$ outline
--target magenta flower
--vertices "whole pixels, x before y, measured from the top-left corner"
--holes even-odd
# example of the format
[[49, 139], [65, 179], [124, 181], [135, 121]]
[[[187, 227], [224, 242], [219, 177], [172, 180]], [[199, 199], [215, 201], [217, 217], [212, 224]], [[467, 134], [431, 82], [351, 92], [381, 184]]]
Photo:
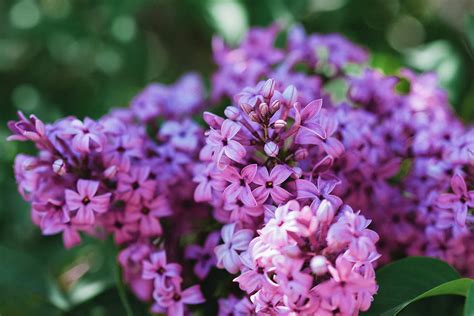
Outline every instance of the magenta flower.
[[158, 305], [162, 307], [167, 308], [167, 316], [181, 316], [185, 315], [185, 305], [193, 305], [205, 303], [205, 299], [200, 289], [199, 285], [195, 285], [190, 287], [183, 291], [182, 292], [179, 285], [174, 285], [174, 291], [168, 296], [160, 296], [154, 295]]
[[[343, 257], [341, 256], [336, 261], [336, 267], [330, 266], [328, 268], [331, 275], [332, 279], [321, 284], [316, 287], [316, 292], [320, 294], [325, 299], [331, 302], [331, 304], [335, 309], [338, 308], [344, 314], [350, 314], [361, 307], [359, 301], [363, 296], [361, 294], [367, 291], [371, 292], [372, 294], [376, 292], [377, 287], [373, 278], [365, 278], [354, 270], [352, 264]], [[362, 310], [366, 310], [369, 306], [363, 306]]]
[[326, 153], [330, 156], [334, 158], [341, 156], [344, 151], [344, 146], [334, 135], [338, 128], [338, 120], [326, 111], [322, 111], [319, 122], [325, 133], [325, 137], [317, 142], [321, 145]]
[[466, 221], [468, 209], [474, 207], [474, 190], [468, 192], [467, 186], [464, 179], [460, 174], [456, 173], [451, 179], [451, 188], [454, 193], [444, 193], [439, 196], [437, 205], [441, 208], [448, 209], [453, 209], [455, 213], [456, 221], [460, 223], [464, 223]]
[[162, 139], [168, 140], [171, 145], [178, 149], [186, 151], [191, 151], [195, 150], [198, 145], [199, 138], [199, 134], [200, 130], [197, 124], [188, 119], [183, 122], [173, 121], [169, 121], [163, 124], [160, 130], [159, 135]]
[[160, 236], [163, 231], [160, 223], [159, 218], [172, 215], [173, 211], [170, 207], [168, 200], [165, 196], [160, 195], [150, 200], [143, 200], [141, 204], [136, 205], [129, 203], [126, 210], [126, 220], [130, 222], [139, 222], [139, 230], [142, 235], [146, 237], [155, 236]]
[[12, 141], [23, 141], [30, 140], [35, 142], [40, 141], [45, 138], [46, 134], [46, 129], [44, 123], [40, 120], [34, 115], [32, 115], [27, 119], [21, 111], [18, 113], [19, 121], [8, 121], [8, 127], [13, 134], [6, 139]]
[[80, 244], [81, 240], [80, 236], [79, 231], [80, 226], [72, 224], [71, 222], [64, 223], [58, 222], [54, 222], [56, 223], [51, 223], [47, 226], [43, 228], [42, 233], [47, 236], [50, 235], [54, 235], [62, 232], [62, 237], [65, 248], [69, 249]]
[[195, 245], [191, 245], [186, 248], [185, 253], [185, 257], [188, 259], [196, 260], [196, 263], [194, 267], [194, 273], [203, 281], [207, 276], [212, 267], [216, 265], [216, 258], [214, 252], [215, 247], [219, 244], [220, 238], [219, 231], [210, 233], [205, 242], [204, 246]]
[[156, 181], [149, 179], [150, 173], [150, 167], [132, 167], [128, 173], [122, 173], [118, 175], [118, 186], [117, 191], [121, 193], [121, 198], [133, 204], [139, 204], [141, 200], [152, 200], [156, 186]]
[[243, 270], [239, 276], [234, 279], [234, 282], [240, 283], [239, 284], [240, 289], [250, 294], [255, 292], [259, 289], [266, 284], [266, 273], [264, 267], [259, 266], [251, 259], [249, 254], [246, 252], [240, 256], [241, 261], [243, 264]]
[[200, 202], [208, 201], [208, 202], [212, 200], [213, 193], [213, 189], [220, 188], [225, 181], [216, 179], [214, 176], [216, 173], [214, 169], [216, 168], [214, 164], [210, 164], [206, 166], [199, 165], [197, 169], [196, 173], [193, 179], [194, 182], [198, 183], [198, 184], [195, 190], [194, 197], [195, 201]]
[[108, 231], [114, 234], [114, 240], [116, 244], [122, 244], [130, 241], [134, 239], [138, 233], [138, 226], [136, 222], [131, 222], [127, 221], [123, 212], [115, 212], [109, 212], [104, 214], [103, 223]]
[[157, 285], [164, 290], [170, 290], [172, 285], [170, 282], [172, 280], [181, 280], [181, 274], [182, 268], [180, 264], [174, 263], [167, 263], [167, 259], [166, 252], [162, 250], [151, 254], [149, 260], [144, 260], [143, 265], [142, 278], [148, 280], [155, 280], [155, 286]]
[[325, 199], [329, 201], [336, 211], [342, 204], [342, 200], [338, 196], [331, 194], [331, 193], [340, 181], [334, 178], [326, 179], [319, 177], [316, 185], [312, 182], [308, 180], [303, 179], [299, 179], [295, 181], [296, 188], [297, 194], [297, 199], [309, 199], [313, 200], [311, 206], [313, 209], [317, 209], [322, 200]]
[[234, 274], [238, 272], [242, 264], [239, 257], [238, 252], [242, 252], [246, 250], [253, 236], [253, 232], [248, 229], [244, 229], [236, 231], [236, 224], [229, 224], [222, 227], [221, 234], [224, 244], [220, 245], [215, 248], [215, 252], [217, 259], [217, 266], [221, 268], [223, 267], [230, 273]]
[[221, 130], [219, 131], [212, 129], [209, 135], [208, 139], [208, 143], [213, 147], [216, 154], [215, 160], [218, 166], [223, 169], [224, 165], [222, 160], [224, 155], [228, 158], [235, 161], [240, 162], [242, 161], [246, 154], [246, 150], [241, 143], [234, 139], [239, 131], [241, 126], [236, 123], [232, 121], [227, 119], [222, 123]]
[[257, 206], [257, 203], [253, 195], [249, 184], [253, 182], [255, 177], [257, 173], [257, 164], [252, 164], [245, 167], [240, 172], [235, 167], [229, 166], [224, 170], [222, 176], [226, 180], [231, 184], [224, 189], [223, 194], [229, 201], [235, 201], [238, 197], [246, 206]]
[[322, 105], [322, 98], [311, 102], [307, 105], [301, 110], [296, 109], [295, 123], [295, 127], [298, 128], [298, 132], [296, 136], [296, 143], [301, 144], [313, 144], [317, 143], [322, 139], [326, 138], [326, 132], [323, 128], [318, 121], [319, 119], [319, 113], [321, 109]]
[[102, 195], [96, 195], [99, 187], [99, 182], [95, 181], [85, 180], [80, 179], [77, 183], [77, 191], [65, 190], [65, 197], [67, 206], [70, 211], [77, 211], [73, 219], [73, 223], [90, 225], [94, 224], [95, 220], [94, 212], [99, 213], [103, 213], [108, 210], [111, 194], [110, 192]]
[[276, 282], [282, 287], [282, 290], [288, 293], [291, 293], [291, 296], [302, 296], [307, 295], [312, 285], [313, 281], [313, 277], [309, 274], [301, 271], [302, 267], [304, 263], [304, 260], [294, 260], [288, 259], [283, 262], [279, 262], [278, 271], [277, 275], [275, 277]]
[[64, 135], [72, 135], [72, 144], [73, 148], [81, 153], [87, 154], [94, 150], [94, 151], [101, 152], [105, 143], [105, 138], [103, 134], [103, 126], [92, 120], [87, 117], [83, 122], [77, 119], [73, 120], [68, 127], [64, 132]]
[[103, 158], [105, 162], [108, 166], [116, 166], [120, 171], [124, 172], [128, 172], [130, 168], [133, 159], [137, 159], [143, 157], [143, 146], [144, 142], [142, 138], [133, 136], [129, 134], [125, 134], [114, 138], [110, 144], [105, 145], [104, 150]]
[[273, 168], [269, 174], [266, 167], [260, 167], [253, 181], [255, 183], [260, 186], [253, 190], [253, 193], [259, 204], [263, 204], [267, 200], [270, 195], [274, 202], [278, 204], [285, 203], [291, 198], [292, 194], [286, 190], [281, 187], [281, 184], [288, 179], [291, 174], [293, 173], [291, 169], [286, 166], [282, 165], [278, 165]]

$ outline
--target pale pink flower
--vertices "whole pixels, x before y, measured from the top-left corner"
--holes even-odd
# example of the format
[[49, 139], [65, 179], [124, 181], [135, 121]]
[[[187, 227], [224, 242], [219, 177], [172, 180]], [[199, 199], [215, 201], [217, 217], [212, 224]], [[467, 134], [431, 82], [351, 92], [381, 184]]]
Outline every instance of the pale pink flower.
[[247, 250], [249, 244], [253, 236], [253, 232], [251, 230], [247, 229], [236, 230], [236, 223], [230, 224], [224, 226], [221, 231], [221, 235], [224, 242], [224, 244], [219, 245], [215, 248], [215, 252], [217, 259], [217, 266], [221, 268], [225, 268], [229, 272], [233, 274], [238, 272], [242, 264], [239, 257], [239, 253]]

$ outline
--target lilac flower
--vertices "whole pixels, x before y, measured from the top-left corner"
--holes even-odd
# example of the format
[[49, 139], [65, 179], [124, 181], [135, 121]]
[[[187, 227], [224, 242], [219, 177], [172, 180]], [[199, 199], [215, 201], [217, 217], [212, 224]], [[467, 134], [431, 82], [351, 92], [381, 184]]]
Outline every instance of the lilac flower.
[[338, 124], [337, 119], [331, 116], [326, 112], [322, 112], [322, 114], [320, 117], [320, 124], [324, 132], [325, 137], [321, 140], [318, 141], [324, 149], [327, 154], [334, 158], [341, 156], [344, 151], [344, 145], [333, 135], [337, 132]]
[[[251, 29], [238, 46], [229, 47], [220, 39], [213, 39], [213, 51], [217, 69], [212, 78], [212, 100], [226, 97], [229, 101], [222, 117], [205, 111], [203, 116], [210, 129], [204, 134], [189, 117], [202, 109], [205, 92], [200, 78], [190, 73], [171, 85], [151, 84], [132, 101], [130, 109], [116, 110], [96, 121], [71, 117], [46, 125], [34, 116], [26, 117], [20, 113], [18, 122], [10, 122], [11, 140], [31, 140], [36, 146], [39, 154], [32, 156], [19, 155], [14, 164], [19, 193], [31, 204], [31, 219], [45, 235], [62, 233], [65, 246], [70, 247], [80, 243], [80, 232], [102, 237], [109, 232], [123, 249], [118, 257], [125, 281], [138, 298], [153, 304], [152, 311], [171, 315], [187, 313], [186, 304], [203, 302], [202, 294], [196, 286], [181, 291], [194, 272], [203, 282], [214, 265], [233, 274], [244, 296], [240, 299], [230, 286], [224, 285], [226, 300], [220, 300], [221, 312], [237, 315], [276, 314], [295, 315], [355, 315], [368, 309], [377, 290], [374, 267], [392, 261], [392, 254], [433, 256], [445, 260], [467, 275], [474, 274], [473, 196], [474, 129], [457, 119], [434, 73], [417, 74], [405, 68], [398, 76], [388, 76], [364, 64], [368, 58], [367, 52], [339, 35], [307, 34], [298, 26], [289, 31], [286, 45], [276, 47], [275, 39], [280, 27]], [[221, 231], [223, 243], [219, 245], [219, 234], [210, 232], [202, 246], [191, 244], [214, 225], [224, 225]], [[326, 88], [340, 80], [347, 86], [347, 94], [342, 101]], [[350, 74], [346, 68], [353, 62], [365, 67], [359, 75]], [[409, 82], [407, 91], [399, 91], [400, 77]], [[181, 258], [196, 260], [195, 264], [167, 262]], [[164, 226], [160, 219], [169, 215]]]
[[132, 167], [129, 172], [119, 174], [118, 179], [118, 187], [117, 189], [120, 193], [122, 199], [134, 204], [139, 204], [141, 200], [152, 200], [155, 188], [155, 181], [149, 178], [150, 174], [150, 167]]
[[139, 222], [139, 230], [142, 235], [146, 237], [162, 235], [163, 230], [159, 220], [159, 218], [169, 216], [173, 214], [173, 212], [166, 197], [161, 195], [149, 200], [143, 200], [141, 204], [136, 205], [129, 203], [126, 210], [126, 220], [129, 222]]
[[236, 168], [230, 166], [225, 169], [222, 177], [231, 184], [227, 186], [223, 192], [224, 196], [228, 199], [232, 201], [238, 198], [247, 206], [256, 206], [257, 204], [251, 190], [249, 184], [253, 182], [256, 176], [257, 172], [257, 167], [256, 163], [245, 167], [239, 172]]
[[205, 166], [200, 164], [196, 169], [196, 174], [192, 180], [198, 183], [198, 184], [195, 190], [194, 197], [195, 201], [199, 202], [210, 201], [212, 200], [213, 193], [213, 189], [220, 187], [224, 180], [220, 181], [214, 178], [212, 174], [215, 174], [215, 165], [209, 165]]
[[241, 290], [245, 291], [250, 294], [255, 292], [266, 284], [266, 275], [265, 267], [258, 264], [253, 261], [248, 252], [246, 252], [240, 255], [240, 259], [244, 266], [240, 275], [233, 280], [238, 283]]
[[203, 84], [199, 76], [194, 73], [188, 73], [179, 79], [175, 84], [168, 86], [161, 84], [153, 83], [148, 86], [137, 96], [132, 100], [131, 107], [133, 114], [140, 120], [144, 122], [148, 122], [152, 121], [161, 115], [168, 119], [178, 119], [184, 116], [192, 114], [202, 106], [204, 98], [204, 89]]
[[103, 127], [96, 122], [88, 118], [86, 118], [83, 122], [77, 119], [73, 120], [70, 125], [63, 133], [64, 137], [72, 136], [72, 144], [73, 148], [81, 153], [85, 154], [89, 153], [94, 150], [94, 151], [101, 152], [105, 143], [105, 139], [102, 133]]
[[467, 216], [467, 211], [469, 207], [474, 207], [474, 190], [468, 192], [467, 186], [463, 177], [459, 174], [455, 174], [451, 179], [451, 188], [454, 193], [445, 193], [440, 195], [438, 199], [438, 206], [442, 208], [454, 208], [459, 217], [460, 216], [464, 218]]
[[106, 229], [110, 232], [114, 234], [114, 240], [116, 244], [122, 244], [134, 240], [138, 232], [138, 225], [134, 222], [127, 221], [123, 212], [117, 212], [109, 213], [104, 214], [102, 221]]
[[94, 213], [103, 213], [108, 210], [111, 194], [107, 193], [102, 195], [96, 195], [99, 188], [99, 182], [81, 179], [77, 183], [77, 192], [72, 190], [66, 190], [65, 193], [66, 204], [70, 211], [77, 211], [73, 219], [74, 222], [78, 224], [85, 224], [92, 225], [95, 221]]
[[348, 314], [357, 309], [364, 311], [368, 309], [367, 304], [363, 304], [359, 300], [364, 297], [360, 294], [365, 291], [376, 292], [376, 285], [373, 278], [365, 278], [354, 271], [351, 264], [341, 256], [336, 261], [335, 267], [329, 265], [329, 270], [333, 279], [325, 282], [316, 287], [316, 291], [321, 295], [323, 299], [328, 301], [329, 305], [332, 305], [334, 309], [338, 309], [343, 313]]
[[142, 275], [143, 279], [151, 280], [155, 280], [155, 284], [158, 284], [160, 288], [171, 289], [173, 279], [174, 280], [181, 280], [181, 274], [182, 268], [180, 264], [174, 263], [167, 263], [166, 252], [164, 251], [158, 251], [150, 255], [150, 259], [143, 261], [143, 270]]
[[63, 223], [59, 222], [54, 222], [49, 225], [45, 226], [42, 231], [44, 235], [53, 235], [57, 234], [61, 232], [63, 241], [65, 248], [69, 249], [80, 244], [81, 238], [79, 232], [80, 226], [74, 225], [70, 222]]
[[225, 120], [222, 124], [220, 132], [212, 129], [209, 135], [208, 142], [213, 148], [216, 154], [215, 161], [217, 162], [218, 166], [222, 166], [223, 164], [222, 160], [224, 155], [228, 158], [238, 162], [241, 161], [246, 154], [246, 150], [239, 142], [234, 139], [239, 131], [241, 127], [234, 122], [230, 120]]
[[318, 121], [319, 115], [321, 109], [322, 103], [322, 99], [311, 102], [300, 111], [297, 108], [296, 115], [296, 121], [295, 125], [299, 128], [296, 137], [296, 142], [300, 144], [312, 144], [326, 138], [326, 132], [323, 128]]
[[153, 287], [153, 281], [144, 279], [142, 277], [142, 262], [148, 258], [152, 249], [150, 243], [146, 242], [136, 242], [129, 245], [119, 253], [117, 260], [123, 269], [124, 279], [130, 286], [132, 290], [139, 299], [143, 301], [148, 301], [152, 299]]
[[201, 292], [199, 285], [194, 285], [182, 291], [179, 286], [174, 286], [174, 290], [171, 295], [167, 296], [162, 296], [157, 298], [157, 304], [167, 309], [167, 315], [171, 316], [172, 315], [181, 316], [185, 315], [185, 305], [193, 305], [205, 303], [205, 299]]
[[266, 167], [260, 167], [253, 181], [255, 183], [260, 186], [253, 190], [253, 194], [260, 204], [262, 204], [271, 196], [274, 202], [279, 204], [287, 201], [292, 197], [291, 193], [281, 187], [281, 184], [288, 179], [288, 178], [293, 172], [287, 167], [282, 165], [278, 165], [273, 168], [269, 174]]
[[164, 123], [160, 130], [159, 134], [162, 139], [169, 139], [169, 142], [176, 148], [182, 150], [191, 152], [195, 150], [198, 144], [200, 128], [188, 119], [183, 122], [171, 121]]
[[209, 234], [203, 246], [193, 245], [188, 246], [185, 251], [185, 258], [190, 259], [196, 260], [196, 263], [194, 267], [194, 272], [198, 277], [199, 279], [204, 280], [207, 276], [211, 268], [216, 265], [216, 258], [214, 252], [214, 248], [218, 245], [220, 240], [220, 236], [219, 232], [214, 232]]
[[22, 112], [18, 112], [19, 121], [8, 121], [8, 127], [13, 134], [7, 138], [10, 141], [24, 141], [28, 140], [35, 141], [40, 141], [44, 139], [46, 135], [46, 128], [43, 122], [34, 115], [31, 115], [28, 120]]
[[342, 200], [336, 195], [330, 194], [334, 189], [338, 183], [337, 179], [324, 179], [319, 177], [317, 181], [317, 186], [310, 181], [303, 179], [299, 179], [295, 181], [297, 196], [298, 199], [313, 199], [311, 207], [317, 209], [320, 203], [322, 198], [329, 201], [333, 207], [336, 211], [342, 204]]
[[221, 233], [224, 244], [220, 245], [215, 248], [215, 252], [217, 259], [217, 267], [224, 267], [228, 272], [233, 274], [239, 271], [241, 264], [238, 253], [246, 250], [251, 239], [252, 239], [253, 233], [251, 230], [246, 229], [236, 230], [236, 224], [231, 224], [223, 226]]
[[116, 166], [120, 171], [127, 172], [130, 170], [131, 163], [134, 159], [138, 159], [143, 157], [143, 147], [144, 143], [142, 138], [135, 135], [125, 134], [113, 138], [110, 143], [109, 143], [104, 146], [104, 151], [103, 158], [105, 162], [108, 166]]

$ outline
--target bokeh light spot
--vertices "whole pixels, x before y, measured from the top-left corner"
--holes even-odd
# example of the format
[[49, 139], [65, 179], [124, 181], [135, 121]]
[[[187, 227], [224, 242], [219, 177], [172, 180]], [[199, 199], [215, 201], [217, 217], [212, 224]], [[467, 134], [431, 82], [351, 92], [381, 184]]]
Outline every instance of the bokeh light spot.
[[248, 27], [248, 21], [247, 14], [241, 3], [233, 1], [214, 1], [210, 3], [209, 10], [217, 30], [228, 42], [235, 43], [244, 33]]
[[40, 96], [38, 90], [33, 86], [28, 84], [24, 84], [16, 87], [13, 91], [12, 96], [12, 101], [16, 108], [26, 112], [30, 112], [36, 109], [40, 103]]
[[318, 12], [319, 11], [331, 11], [339, 9], [343, 7], [347, 2], [347, 0], [312, 0], [310, 3], [310, 10]]
[[41, 13], [38, 7], [34, 1], [28, 0], [23, 0], [18, 2], [11, 7], [9, 15], [12, 25], [18, 28], [23, 29], [31, 28], [35, 26], [40, 22], [41, 18]]
[[116, 72], [121, 68], [122, 64], [122, 59], [119, 54], [115, 51], [111, 49], [105, 49], [101, 51], [96, 55], [95, 60], [96, 67], [105, 73], [110, 74], [112, 74]]
[[112, 33], [114, 37], [118, 40], [122, 42], [127, 42], [131, 41], [134, 37], [136, 32], [136, 26], [135, 22], [133, 18], [129, 16], [121, 16], [117, 18], [116, 18], [112, 25]]
[[423, 25], [415, 18], [410, 16], [402, 16], [389, 28], [387, 36], [389, 42], [391, 46], [397, 50], [401, 50], [414, 47], [420, 45], [424, 41], [425, 37], [425, 33]]

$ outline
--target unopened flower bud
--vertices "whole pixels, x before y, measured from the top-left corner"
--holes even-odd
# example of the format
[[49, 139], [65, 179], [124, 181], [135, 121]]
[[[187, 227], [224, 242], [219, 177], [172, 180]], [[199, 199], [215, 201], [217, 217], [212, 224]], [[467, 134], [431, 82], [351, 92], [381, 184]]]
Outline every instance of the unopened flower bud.
[[54, 161], [52, 166], [53, 172], [61, 176], [65, 174], [66, 174], [67, 170], [66, 171], [66, 166], [65, 162], [61, 159], [58, 159]]
[[248, 105], [250, 104], [244, 103], [240, 103], [240, 106], [243, 111], [247, 114], [248, 114], [253, 110], [252, 106]]
[[306, 159], [308, 156], [308, 150], [305, 148], [300, 148], [296, 150], [295, 155], [295, 160], [300, 161]]
[[264, 150], [266, 154], [270, 157], [275, 157], [277, 156], [279, 152], [279, 148], [277, 144], [271, 141], [267, 143], [266, 143], [264, 147]]
[[289, 105], [292, 106], [297, 100], [297, 92], [296, 88], [292, 85], [291, 85], [287, 87], [283, 93], [283, 96]]
[[273, 95], [275, 88], [275, 81], [272, 79], [268, 79], [265, 83], [262, 89], [262, 94], [264, 98], [269, 98]]
[[333, 206], [329, 201], [325, 200], [322, 200], [316, 211], [316, 216], [320, 223], [329, 224], [333, 219], [335, 214], [335, 210]]
[[238, 118], [240, 114], [239, 109], [234, 106], [229, 106], [225, 109], [224, 113], [228, 119], [234, 120]]
[[269, 112], [269, 108], [267, 104], [268, 103], [263, 102], [261, 103], [260, 103], [258, 107], [259, 107], [259, 111], [262, 117], [268, 116], [267, 115]]
[[112, 166], [108, 168], [104, 171], [104, 175], [107, 179], [111, 179], [114, 178], [118, 171], [118, 168], [116, 166]]
[[286, 127], [287, 123], [287, 122], [281, 119], [278, 119], [278, 120], [274, 122], [274, 129], [279, 130]]
[[324, 275], [328, 270], [328, 265], [326, 257], [325, 257], [321, 255], [317, 255], [312, 258], [310, 262], [310, 266], [313, 273], [320, 276], [320, 275]]
[[255, 114], [255, 111], [250, 111], [252, 112], [248, 113], [249, 118], [253, 121], [255, 122], [259, 122], [260, 121], [258, 116], [256, 112]]
[[272, 115], [277, 112], [280, 108], [281, 104], [280, 100], [276, 100], [272, 102], [270, 106], [270, 111], [271, 115]]

